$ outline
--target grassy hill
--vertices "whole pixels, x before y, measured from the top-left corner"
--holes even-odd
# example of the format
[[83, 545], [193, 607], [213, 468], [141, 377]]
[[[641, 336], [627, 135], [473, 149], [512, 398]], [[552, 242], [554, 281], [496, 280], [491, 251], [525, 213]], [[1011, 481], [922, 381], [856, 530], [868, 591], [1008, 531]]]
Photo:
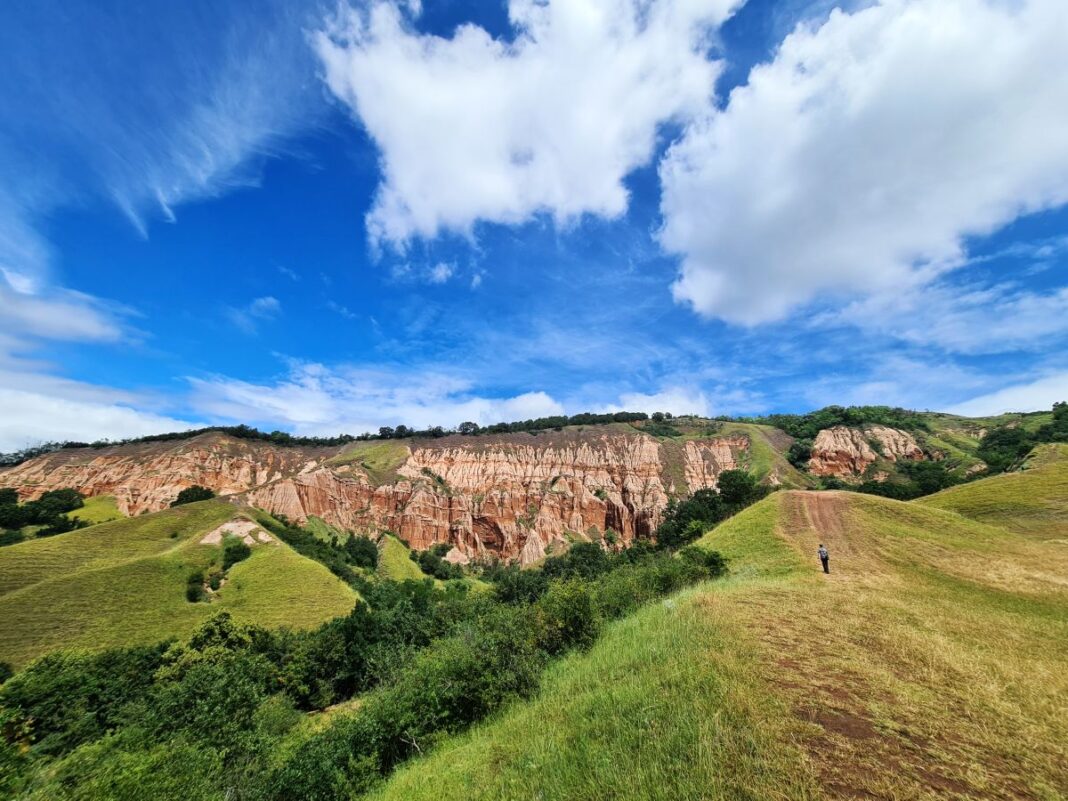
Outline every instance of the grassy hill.
[[45, 539], [27, 541], [0, 550], [0, 660], [19, 666], [42, 654], [60, 647], [103, 648], [186, 636], [210, 615], [226, 608], [238, 619], [270, 626], [309, 627], [350, 610], [356, 598], [354, 592], [319, 563], [304, 558], [279, 541], [254, 545], [250, 558], [230, 568], [227, 581], [210, 603], [191, 603], [184, 598], [188, 574], [219, 560], [220, 545], [201, 543], [202, 536], [232, 519], [240, 511], [227, 502], [205, 501], [135, 518], [105, 523]]
[[384, 534], [379, 543], [379, 559], [376, 573], [383, 578], [396, 581], [413, 580], [420, 581], [428, 577], [410, 557], [410, 552], [407, 546], [394, 536], [390, 534]]
[[80, 520], [92, 525], [119, 519], [123, 517], [117, 506], [115, 496], [96, 496], [85, 499], [83, 507], [74, 510], [68, 514], [69, 517]]
[[[1068, 796], [1065, 762], [1068, 725], [1068, 548], [973, 520], [935, 506], [846, 493], [781, 492], [709, 532], [700, 545], [720, 550], [731, 560], [731, 579], [692, 590], [611, 626], [593, 649], [553, 665], [538, 697], [444, 743], [427, 757], [403, 768], [372, 796], [377, 799], [745, 799], [1012, 797], [1051, 799]], [[832, 550], [832, 574], [823, 576], [814, 554], [819, 541]], [[987, 490], [1000, 491], [1008, 476], [991, 479]]]
[[956, 512], [965, 517], [1001, 526], [1015, 532], [1043, 538], [1068, 537], [1068, 444], [1050, 444], [1037, 447], [1027, 462], [1027, 469], [954, 487], [918, 501], [932, 507]]

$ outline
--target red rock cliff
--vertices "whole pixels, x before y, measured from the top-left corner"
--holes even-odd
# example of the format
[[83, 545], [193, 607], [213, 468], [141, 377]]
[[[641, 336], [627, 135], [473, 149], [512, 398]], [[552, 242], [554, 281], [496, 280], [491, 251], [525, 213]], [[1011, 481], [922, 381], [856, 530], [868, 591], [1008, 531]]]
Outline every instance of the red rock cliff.
[[[471, 558], [492, 554], [529, 563], [540, 559], [552, 545], [580, 535], [599, 536], [611, 528], [623, 543], [652, 532], [660, 521], [672, 486], [665, 486], [665, 454], [656, 439], [637, 433], [587, 431], [480, 438], [455, 437], [420, 443], [391, 442], [386, 446], [395, 462], [382, 474], [359, 458], [365, 444], [329, 449], [286, 448], [211, 434], [184, 441], [65, 451], [41, 457], [0, 473], [0, 486], [15, 486], [26, 499], [57, 487], [75, 487], [87, 495], [114, 494], [123, 513], [132, 515], [165, 508], [183, 488], [196, 483], [301, 523], [313, 515], [341, 528], [359, 530], [390, 529], [418, 549], [446, 541]], [[744, 435], [685, 442], [682, 469], [688, 487], [673, 487], [679, 493], [714, 486], [721, 470], [734, 468], [749, 444]]]

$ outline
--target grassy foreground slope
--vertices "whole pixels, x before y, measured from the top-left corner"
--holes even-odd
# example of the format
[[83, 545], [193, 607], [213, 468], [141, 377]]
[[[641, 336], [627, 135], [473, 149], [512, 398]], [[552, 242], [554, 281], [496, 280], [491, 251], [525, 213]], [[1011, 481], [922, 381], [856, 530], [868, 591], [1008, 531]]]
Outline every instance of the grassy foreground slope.
[[49, 651], [67, 647], [105, 648], [186, 636], [215, 611], [229, 610], [239, 619], [267, 626], [309, 627], [349, 611], [355, 601], [355, 593], [319, 563], [304, 558], [279, 541], [254, 545], [250, 558], [230, 568], [227, 581], [210, 603], [190, 603], [185, 596], [187, 578], [191, 571], [205, 568], [219, 557], [220, 546], [201, 543], [203, 535], [232, 519], [239, 510], [225, 502], [207, 501], [6, 547], [0, 554], [0, 659], [17, 667]]
[[997, 525], [1019, 533], [1044, 538], [1068, 538], [1068, 444], [1050, 444], [1037, 447], [1027, 462], [1027, 469], [980, 480], [948, 489], [918, 501], [929, 506], [956, 512], [962, 516]]
[[[782, 492], [767, 499], [708, 533], [700, 545], [720, 550], [731, 560], [732, 576], [613, 624], [593, 649], [553, 666], [538, 698], [509, 710], [396, 773], [374, 798], [394, 800], [524, 798], [559, 799], [1068, 798], [1068, 669], [1068, 547], [1053, 541], [1036, 540], [926, 506], [849, 493]], [[832, 549], [832, 575], [820, 574], [814, 550], [821, 540]]]

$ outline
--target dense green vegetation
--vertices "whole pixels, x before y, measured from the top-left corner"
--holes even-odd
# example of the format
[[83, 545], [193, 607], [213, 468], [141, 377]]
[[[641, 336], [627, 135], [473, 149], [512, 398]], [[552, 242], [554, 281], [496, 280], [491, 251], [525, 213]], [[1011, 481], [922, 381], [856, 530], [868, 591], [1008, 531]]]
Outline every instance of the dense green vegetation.
[[912, 431], [928, 431], [929, 426], [922, 413], [901, 408], [885, 406], [830, 406], [805, 414], [774, 414], [747, 420], [751, 422], [773, 426], [800, 440], [812, 441], [820, 430], [839, 425], [853, 427], [858, 427], [869, 424], [877, 424]]
[[451, 564], [443, 558], [451, 549], [451, 545], [447, 543], [439, 543], [434, 545], [429, 549], [422, 551], [410, 551], [410, 557], [419, 567], [424, 574], [442, 580], [458, 579], [464, 577], [463, 569], [458, 565]]
[[759, 484], [750, 473], [739, 470], [727, 470], [720, 473], [717, 489], [701, 489], [682, 501], [673, 500], [669, 505], [662, 522], [657, 531], [657, 541], [660, 547], [678, 548], [699, 538], [711, 527], [764, 497], [770, 491], [767, 487]]
[[35, 501], [19, 504], [17, 490], [3, 487], [0, 491], [0, 545], [12, 545], [27, 539], [26, 527], [34, 527], [32, 534], [40, 538], [64, 533], [90, 524], [67, 514], [84, 506], [84, 497], [74, 489], [66, 488], [48, 491]]
[[888, 480], [880, 481], [869, 479], [859, 484], [848, 484], [832, 477], [823, 478], [821, 484], [823, 489], [842, 489], [904, 501], [911, 500], [935, 493], [962, 482], [945, 463], [930, 461], [902, 461], [897, 462], [896, 468], [899, 474]]
[[215, 497], [215, 493], [211, 489], [198, 485], [194, 485], [181, 490], [175, 500], [171, 503], [171, 507], [180, 506], [189, 503], [193, 503], [211, 499]]
[[990, 473], [1000, 473], [1019, 465], [1035, 446], [1043, 443], [1068, 442], [1068, 401], [1053, 404], [1052, 421], [1033, 430], [1016, 422], [1009, 423], [989, 430], [981, 440], [977, 455], [988, 465]]

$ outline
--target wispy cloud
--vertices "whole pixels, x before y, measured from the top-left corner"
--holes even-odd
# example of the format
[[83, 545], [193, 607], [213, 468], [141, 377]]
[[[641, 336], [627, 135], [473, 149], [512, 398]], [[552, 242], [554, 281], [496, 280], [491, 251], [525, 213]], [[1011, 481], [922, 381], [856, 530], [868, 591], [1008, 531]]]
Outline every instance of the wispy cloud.
[[993, 415], [1013, 411], [1033, 411], [1050, 409], [1054, 403], [1068, 400], [1068, 371], [1062, 371], [1039, 377], [1024, 383], [1014, 384], [983, 395], [972, 398], [951, 408], [954, 413], [970, 416], [980, 416]]
[[562, 406], [545, 392], [535, 391], [493, 397], [479, 393], [471, 380], [451, 371], [398, 366], [364, 367], [330, 367], [316, 363], [293, 362], [287, 375], [269, 384], [256, 384], [220, 376], [209, 378], [190, 377], [193, 406], [200, 414], [217, 419], [262, 422], [271, 425], [280, 425], [305, 434], [375, 431], [382, 425], [451, 426], [470, 419], [483, 424], [562, 413]]
[[76, 204], [111, 203], [144, 235], [151, 217], [173, 222], [178, 204], [215, 195], [258, 180], [254, 158], [277, 152], [288, 134], [312, 121], [318, 98], [303, 88], [313, 80], [314, 66], [301, 29], [309, 21], [296, 6], [269, 0], [250, 13], [196, 0], [179, 7], [159, 4], [149, 13], [131, 14], [82, 0], [61, 4], [42, 2], [7, 8], [0, 30], [0, 72], [21, 78], [5, 82], [2, 99], [5, 110], [0, 126], [0, 262], [13, 272], [38, 277], [47, 273], [50, 249], [39, 230], [40, 221], [57, 209]]
[[240, 308], [230, 307], [226, 308], [226, 315], [233, 324], [247, 334], [254, 334], [259, 324], [276, 318], [281, 312], [281, 302], [272, 296], [263, 296], [255, 299], [245, 306]]

